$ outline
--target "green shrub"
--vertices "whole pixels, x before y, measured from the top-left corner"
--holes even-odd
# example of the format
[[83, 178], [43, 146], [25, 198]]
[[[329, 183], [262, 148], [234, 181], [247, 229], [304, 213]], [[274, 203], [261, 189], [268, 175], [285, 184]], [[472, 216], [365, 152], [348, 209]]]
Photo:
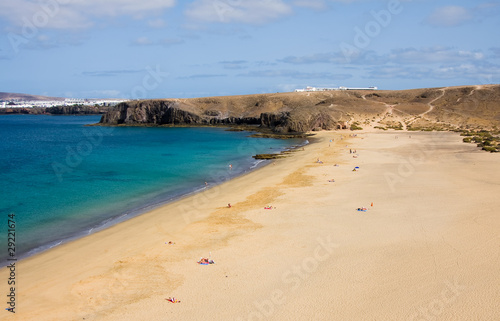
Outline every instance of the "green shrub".
[[485, 146], [481, 149], [489, 152], [498, 152], [498, 149], [492, 146]]

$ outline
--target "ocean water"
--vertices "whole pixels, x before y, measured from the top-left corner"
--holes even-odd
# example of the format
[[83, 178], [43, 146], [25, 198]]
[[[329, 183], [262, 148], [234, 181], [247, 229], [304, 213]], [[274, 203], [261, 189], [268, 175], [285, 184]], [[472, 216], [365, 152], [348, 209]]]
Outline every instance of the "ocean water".
[[111, 225], [181, 196], [205, 188], [205, 182], [214, 185], [251, 170], [263, 164], [250, 157], [255, 154], [275, 152], [303, 144], [304, 140], [280, 140], [248, 137], [250, 132], [234, 132], [219, 128], [164, 128], [84, 126], [99, 122], [100, 116], [61, 116], [5, 115], [0, 117], [0, 222], [1, 226], [0, 243], [4, 245], [0, 253], [0, 261], [4, 262], [8, 255], [8, 214], [15, 214], [16, 236], [16, 254], [18, 258], [39, 252], [71, 239], [85, 235]]

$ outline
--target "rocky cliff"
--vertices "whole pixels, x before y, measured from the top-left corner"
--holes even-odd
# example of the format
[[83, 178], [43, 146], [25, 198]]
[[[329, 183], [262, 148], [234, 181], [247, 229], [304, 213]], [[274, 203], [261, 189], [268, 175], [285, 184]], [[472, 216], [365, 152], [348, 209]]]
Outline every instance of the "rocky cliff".
[[302, 133], [313, 130], [326, 130], [349, 127], [353, 124], [364, 126], [378, 126], [404, 129], [430, 129], [485, 128], [500, 127], [500, 85], [487, 85], [482, 86], [451, 87], [394, 91], [335, 91], [232, 96], [189, 99], [170, 99], [133, 101], [122, 103], [110, 109], [102, 118], [100, 123], [106, 125], [257, 125], [261, 128], [269, 129], [276, 133]]

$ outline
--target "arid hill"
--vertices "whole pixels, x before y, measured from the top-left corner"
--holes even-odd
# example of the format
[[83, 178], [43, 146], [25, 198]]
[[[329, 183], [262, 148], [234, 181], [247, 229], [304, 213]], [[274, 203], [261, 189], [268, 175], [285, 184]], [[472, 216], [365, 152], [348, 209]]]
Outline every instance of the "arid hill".
[[140, 100], [122, 103], [109, 110], [101, 119], [101, 124], [112, 125], [258, 125], [262, 128], [268, 128], [277, 133], [302, 133], [312, 130], [347, 128], [374, 127], [418, 130], [423, 129], [449, 130], [456, 129], [493, 129], [500, 128], [500, 85], [484, 85], [478, 86], [451, 87], [392, 91], [337, 91], [285, 93], [181, 99]]
[[33, 100], [40, 101], [63, 101], [64, 99], [65, 98], [56, 97], [52, 97], [36, 95], [32, 95], [19, 93], [14, 93], [0, 92], [0, 100], [22, 100], [35, 101]]

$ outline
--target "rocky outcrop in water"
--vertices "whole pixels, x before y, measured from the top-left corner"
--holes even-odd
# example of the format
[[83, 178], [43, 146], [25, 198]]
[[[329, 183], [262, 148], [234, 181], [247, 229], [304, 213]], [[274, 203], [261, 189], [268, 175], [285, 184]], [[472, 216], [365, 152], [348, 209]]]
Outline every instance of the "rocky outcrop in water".
[[328, 129], [332, 129], [336, 128], [338, 122], [330, 115], [326, 112], [306, 113], [301, 113], [296, 111], [288, 112], [265, 112], [253, 117], [242, 117], [230, 116], [220, 111], [211, 110], [202, 112], [191, 109], [187, 106], [175, 101], [161, 100], [146, 100], [121, 103], [103, 115], [100, 123], [110, 125], [225, 125], [257, 125], [261, 128], [266, 128], [271, 130], [276, 133], [303, 133], [311, 130]]
[[121, 103], [105, 114], [103, 116], [100, 123], [109, 124], [128, 124], [132, 125], [139, 124], [163, 125], [170, 124], [174, 125], [183, 124], [200, 124], [202, 121], [202, 117], [184, 110], [177, 108], [176, 103], [174, 102], [154, 100], [145, 101]]

